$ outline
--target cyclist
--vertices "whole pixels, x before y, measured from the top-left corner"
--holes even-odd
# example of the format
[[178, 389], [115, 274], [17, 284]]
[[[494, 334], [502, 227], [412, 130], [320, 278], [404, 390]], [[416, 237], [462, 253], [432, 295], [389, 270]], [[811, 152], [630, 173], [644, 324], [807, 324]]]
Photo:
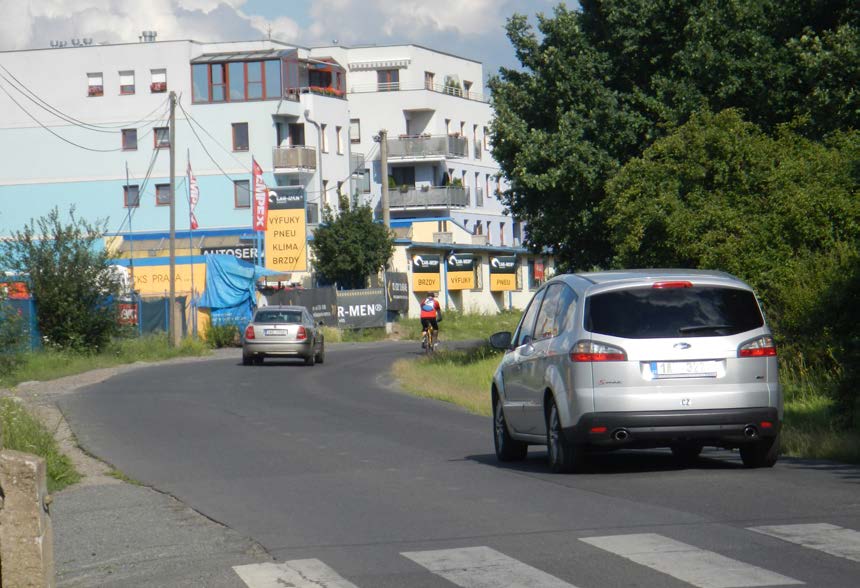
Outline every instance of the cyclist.
[[[420, 315], [422, 327], [422, 334], [427, 333], [428, 329], [433, 329], [432, 338], [435, 342], [439, 330], [438, 321], [441, 317], [441, 308], [434, 292], [430, 292], [422, 302]], [[426, 343], [422, 342], [422, 348], [426, 347]]]

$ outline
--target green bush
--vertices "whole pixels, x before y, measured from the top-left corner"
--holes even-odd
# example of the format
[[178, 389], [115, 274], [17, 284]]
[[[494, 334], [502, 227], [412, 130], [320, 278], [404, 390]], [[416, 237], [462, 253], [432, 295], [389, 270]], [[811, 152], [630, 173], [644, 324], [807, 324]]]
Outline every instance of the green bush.
[[225, 324], [221, 325], [210, 325], [207, 329], [205, 335], [205, 340], [210, 347], [215, 348], [234, 347], [240, 345], [241, 341], [238, 327], [233, 324]]
[[20, 362], [26, 333], [24, 329], [23, 320], [7, 301], [5, 293], [0, 289], [0, 376], [9, 374]]

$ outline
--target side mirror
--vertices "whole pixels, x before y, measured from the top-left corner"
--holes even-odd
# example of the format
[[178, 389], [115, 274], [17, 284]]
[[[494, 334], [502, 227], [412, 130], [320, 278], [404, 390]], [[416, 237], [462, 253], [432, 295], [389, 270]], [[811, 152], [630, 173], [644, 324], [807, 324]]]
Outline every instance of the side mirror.
[[504, 332], [497, 332], [490, 336], [489, 341], [491, 347], [501, 350], [509, 350], [512, 342], [512, 332], [502, 331]]

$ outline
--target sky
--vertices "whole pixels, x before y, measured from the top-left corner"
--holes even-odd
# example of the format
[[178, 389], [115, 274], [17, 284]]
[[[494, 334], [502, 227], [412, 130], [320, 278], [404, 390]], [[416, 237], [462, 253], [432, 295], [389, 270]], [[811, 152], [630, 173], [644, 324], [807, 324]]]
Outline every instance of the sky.
[[137, 42], [142, 30], [155, 30], [158, 34], [157, 40], [191, 39], [203, 42], [253, 40], [267, 37], [308, 47], [336, 44], [348, 46], [356, 45], [413, 43], [483, 62], [485, 75], [497, 72], [499, 67], [517, 67], [518, 63], [504, 31], [506, 19], [514, 13], [527, 14], [533, 22], [536, 12], [551, 15], [553, 6], [561, 0], [142, 0], [0, 0], [0, 51], [51, 47], [51, 41], [88, 38], [97, 43]]

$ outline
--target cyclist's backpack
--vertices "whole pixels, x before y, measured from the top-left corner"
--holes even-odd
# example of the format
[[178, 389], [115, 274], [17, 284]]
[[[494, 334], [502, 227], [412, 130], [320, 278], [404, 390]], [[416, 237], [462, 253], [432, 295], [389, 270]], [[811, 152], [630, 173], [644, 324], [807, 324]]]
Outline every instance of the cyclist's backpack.
[[422, 303], [421, 310], [428, 312], [435, 312], [436, 308], [434, 303], [435, 299], [427, 297]]

